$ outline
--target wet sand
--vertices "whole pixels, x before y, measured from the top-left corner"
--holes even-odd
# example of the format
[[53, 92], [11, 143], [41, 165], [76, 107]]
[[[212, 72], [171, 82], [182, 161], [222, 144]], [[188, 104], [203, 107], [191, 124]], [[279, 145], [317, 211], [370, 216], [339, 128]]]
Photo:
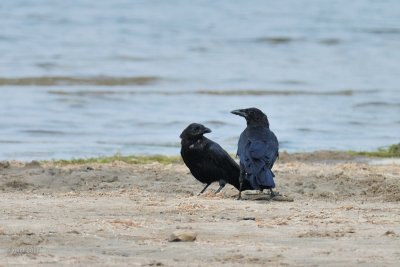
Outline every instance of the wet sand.
[[[293, 202], [272, 200], [266, 194], [250, 191], [246, 192], [244, 201], [236, 201], [237, 191], [229, 185], [218, 195], [213, 194], [219, 185], [212, 185], [202, 196], [196, 196], [203, 186], [194, 179], [182, 163], [166, 164], [157, 163], [143, 164], [128, 164], [121, 162], [105, 164], [60, 165], [50, 162], [42, 164], [14, 162], [0, 164], [0, 266], [19, 264], [39, 265], [118, 266], [293, 266], [397, 266], [400, 261], [400, 165], [398, 161], [357, 158], [342, 153], [319, 152], [308, 154], [283, 154], [275, 167], [277, 190]], [[169, 242], [170, 235], [178, 230], [196, 235], [196, 240], [192, 242]]]

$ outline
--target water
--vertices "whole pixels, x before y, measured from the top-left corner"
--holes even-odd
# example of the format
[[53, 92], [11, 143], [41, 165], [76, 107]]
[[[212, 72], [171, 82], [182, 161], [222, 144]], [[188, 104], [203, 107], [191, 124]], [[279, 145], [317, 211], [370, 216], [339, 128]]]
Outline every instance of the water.
[[400, 66], [400, 4], [397, 0], [383, 1], [308, 1], [304, 0], [282, 1], [98, 1], [94, 4], [89, 1], [1, 0], [0, 8], [0, 159], [16, 159], [25, 160], [87, 157], [119, 153], [128, 154], [158, 154], [175, 155], [179, 153], [179, 133], [191, 122], [203, 123], [214, 131], [207, 136], [217, 141], [230, 152], [235, 153], [237, 139], [245, 124], [243, 119], [228, 113], [234, 109], [255, 106], [263, 110], [269, 116], [271, 127], [278, 137], [282, 151], [310, 151], [323, 149], [344, 150], [370, 150], [399, 142], [400, 122], [400, 93], [399, 88]]

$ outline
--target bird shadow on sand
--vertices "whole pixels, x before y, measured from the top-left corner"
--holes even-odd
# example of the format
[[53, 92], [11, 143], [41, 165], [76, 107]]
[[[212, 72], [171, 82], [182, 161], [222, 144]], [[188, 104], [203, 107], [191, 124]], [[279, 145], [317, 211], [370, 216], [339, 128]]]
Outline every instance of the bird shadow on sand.
[[244, 200], [257, 201], [272, 201], [289, 202], [293, 202], [294, 200], [294, 198], [280, 194], [275, 196], [271, 196], [270, 194], [266, 194], [260, 193], [258, 194], [248, 194], [244, 195]]
[[[294, 198], [289, 196], [286, 196], [282, 194], [277, 194], [279, 195], [272, 196], [268, 193], [246, 193], [242, 195], [242, 200], [247, 201], [272, 201], [289, 202], [293, 202], [294, 200]], [[231, 198], [237, 198], [237, 194], [236, 196], [232, 196]]]

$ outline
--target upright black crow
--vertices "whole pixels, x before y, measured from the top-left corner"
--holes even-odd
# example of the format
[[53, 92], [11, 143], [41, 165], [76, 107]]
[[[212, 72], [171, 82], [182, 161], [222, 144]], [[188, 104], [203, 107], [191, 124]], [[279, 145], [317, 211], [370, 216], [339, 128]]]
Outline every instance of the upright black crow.
[[[244, 117], [247, 122], [247, 127], [241, 134], [238, 143], [238, 147], [237, 154], [240, 159], [240, 176], [239, 180], [241, 184], [245, 181], [248, 181], [253, 189], [263, 190], [264, 189], [269, 189], [271, 193], [271, 196], [276, 196], [272, 189], [276, 186], [273, 177], [275, 176], [271, 170], [278, 156], [279, 145], [276, 136], [269, 128], [269, 122], [267, 116], [260, 110], [256, 108], [249, 108], [247, 109], [241, 109], [232, 111], [231, 113]], [[241, 193], [242, 189], [240, 186], [238, 199], [241, 199]]]
[[[192, 123], [184, 130], [180, 136], [181, 140], [181, 156], [186, 165], [194, 177], [199, 181], [206, 184], [200, 193], [201, 195], [212, 182], [219, 181], [220, 188], [215, 192], [217, 193], [228, 183], [233, 185], [239, 190], [240, 186], [239, 179], [240, 170], [239, 166], [220, 145], [203, 136], [203, 134], [212, 132], [211, 130], [203, 125], [196, 123]], [[247, 183], [242, 185], [242, 190], [250, 189], [249, 184]]]

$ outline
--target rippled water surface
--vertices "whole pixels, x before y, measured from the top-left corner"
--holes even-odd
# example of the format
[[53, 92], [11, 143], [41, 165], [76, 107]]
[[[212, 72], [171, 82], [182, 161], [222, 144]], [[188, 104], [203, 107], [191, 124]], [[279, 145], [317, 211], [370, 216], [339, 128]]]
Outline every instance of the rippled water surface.
[[208, 136], [217, 141], [230, 152], [235, 153], [238, 136], [245, 126], [244, 120], [228, 112], [233, 109], [254, 106], [258, 107], [268, 114], [271, 126], [280, 141], [282, 150], [295, 151], [308, 151], [324, 149], [345, 150], [349, 149], [368, 150], [399, 142], [400, 130], [400, 2], [396, 1], [206, 1], [95, 1], [31, 1], [3, 0], [0, 4], [0, 159], [19, 159], [23, 160], [82, 157], [109, 155], [119, 152], [126, 154], [179, 154], [179, 133], [191, 122], [203, 123], [214, 131]]

